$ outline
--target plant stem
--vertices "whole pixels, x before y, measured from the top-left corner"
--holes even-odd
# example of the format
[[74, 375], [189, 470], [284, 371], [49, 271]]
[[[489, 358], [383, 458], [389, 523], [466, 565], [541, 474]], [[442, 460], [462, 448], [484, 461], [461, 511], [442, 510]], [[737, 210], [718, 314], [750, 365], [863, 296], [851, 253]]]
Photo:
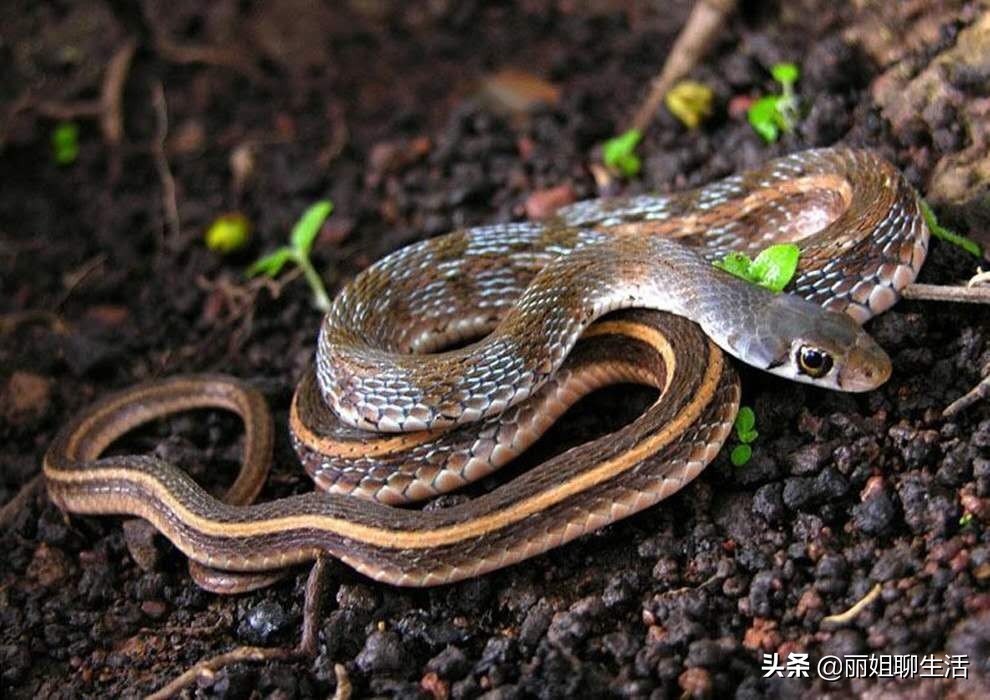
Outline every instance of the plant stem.
[[313, 302], [315, 307], [322, 312], [326, 312], [329, 310], [331, 303], [321, 279], [319, 275], [308, 258], [308, 256], [297, 254], [294, 257], [296, 263], [303, 272], [305, 278], [313, 293]]

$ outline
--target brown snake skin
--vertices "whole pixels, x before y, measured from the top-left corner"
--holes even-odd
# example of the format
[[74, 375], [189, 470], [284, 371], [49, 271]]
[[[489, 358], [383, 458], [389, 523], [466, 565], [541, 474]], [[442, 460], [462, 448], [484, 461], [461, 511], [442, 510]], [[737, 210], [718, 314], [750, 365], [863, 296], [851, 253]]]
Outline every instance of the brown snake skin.
[[[663, 500], [692, 479], [714, 458], [730, 430], [740, 399], [735, 373], [717, 345], [750, 364], [801, 381], [841, 390], [867, 391], [889, 377], [889, 359], [857, 325], [892, 305], [923, 263], [929, 241], [914, 192], [893, 167], [870, 152], [840, 148], [798, 153], [685, 194], [578, 203], [549, 222], [499, 225], [460, 231], [405, 248], [375, 264], [342, 289], [321, 329], [316, 365], [298, 385], [290, 417], [294, 445], [307, 469], [328, 493], [316, 492], [249, 506], [220, 503], [174, 466], [146, 456], [99, 457], [109, 443], [134, 426], [177, 410], [210, 405], [238, 411], [249, 425], [244, 472], [253, 489], [264, 480], [268, 465], [251, 435], [269, 440], [256, 396], [235, 380], [218, 376], [184, 377], [126, 390], [89, 408], [62, 431], [45, 456], [45, 470], [52, 500], [71, 513], [130, 513], [147, 519], [198, 564], [228, 573], [273, 571], [327, 552], [374, 578], [399, 585], [433, 585], [470, 577], [525, 559]], [[601, 386], [620, 381], [657, 387], [660, 397], [637, 420], [612, 434], [565, 452], [479, 498], [430, 513], [393, 506], [452, 490], [492, 472], [526, 449], [578, 398]], [[714, 270], [709, 261], [731, 248], [753, 252], [778, 241], [797, 241], [803, 254], [790, 294], [777, 295]], [[439, 349], [479, 337], [483, 338], [452, 352]]]

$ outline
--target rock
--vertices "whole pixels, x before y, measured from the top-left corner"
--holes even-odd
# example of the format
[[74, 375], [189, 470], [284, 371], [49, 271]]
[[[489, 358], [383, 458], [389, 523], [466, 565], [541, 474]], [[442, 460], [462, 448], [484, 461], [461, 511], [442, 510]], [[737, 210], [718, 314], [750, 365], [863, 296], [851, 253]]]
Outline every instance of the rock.
[[559, 186], [534, 192], [527, 198], [524, 207], [528, 220], [543, 220], [549, 218], [560, 208], [576, 200], [576, 194], [571, 184], [564, 184]]
[[725, 651], [716, 640], [709, 639], [693, 641], [688, 648], [688, 654], [685, 660], [685, 665], [689, 667], [700, 667], [714, 668], [721, 664], [725, 658]]
[[779, 483], [771, 483], [763, 486], [756, 492], [753, 501], [753, 511], [762, 517], [769, 523], [775, 523], [781, 521], [786, 514], [786, 510], [783, 498], [783, 486]]
[[712, 681], [711, 674], [703, 668], [696, 667], [688, 669], [681, 674], [678, 679], [678, 683], [683, 691], [683, 697], [698, 698], [706, 698], [712, 695]]
[[843, 657], [867, 652], [865, 641], [861, 632], [854, 629], [840, 629], [833, 633], [830, 638], [822, 644], [822, 654], [829, 655]]
[[382, 630], [375, 630], [367, 639], [364, 646], [355, 659], [357, 666], [366, 673], [387, 673], [400, 671], [409, 668], [409, 658], [398, 635], [392, 631]]
[[830, 457], [835, 446], [833, 442], [827, 443], [811, 443], [796, 450], [789, 455], [787, 461], [791, 474], [798, 476], [804, 476], [817, 473]]
[[23, 425], [33, 423], [45, 415], [50, 406], [51, 388], [51, 380], [46, 377], [26, 371], [15, 371], [9, 378], [6, 385], [0, 395], [0, 411], [5, 419], [15, 425]]
[[905, 577], [912, 572], [916, 567], [910, 552], [906, 547], [899, 546], [895, 548], [884, 551], [873, 567], [870, 573], [870, 579], [881, 583]]
[[132, 558], [142, 570], [146, 572], [153, 571], [157, 568], [161, 558], [161, 551], [157, 544], [157, 530], [148, 522], [142, 519], [128, 519], [123, 522], [122, 526], [125, 544]]
[[634, 572], [621, 572], [610, 578], [602, 595], [602, 600], [606, 607], [611, 608], [618, 605], [629, 602], [633, 599], [636, 594], [638, 578]]
[[379, 597], [377, 593], [367, 586], [360, 584], [349, 584], [345, 583], [340, 585], [336, 597], [337, 602], [341, 609], [350, 609], [368, 612], [372, 611], [379, 606]]
[[519, 635], [519, 639], [521, 643], [527, 646], [533, 646], [537, 644], [543, 636], [550, 625], [553, 617], [553, 611], [548, 602], [541, 600], [529, 610], [520, 628]]
[[950, 654], [967, 656], [971, 665], [970, 670], [974, 675], [981, 677], [985, 681], [990, 679], [990, 611], [984, 611], [958, 623], [949, 634], [945, 647]]
[[66, 577], [72, 569], [72, 565], [68, 557], [58, 548], [42, 543], [36, 549], [26, 572], [27, 576], [42, 586], [48, 587], [53, 585]]
[[248, 611], [238, 628], [238, 634], [253, 644], [268, 644], [272, 638], [287, 626], [289, 618], [281, 604], [273, 601], [263, 601]]
[[389, 141], [376, 143], [371, 149], [369, 156], [370, 172], [368, 176], [370, 185], [375, 186], [386, 176], [398, 173], [428, 155], [433, 146], [429, 138], [425, 136], [406, 141]]
[[445, 700], [449, 697], [450, 689], [449, 684], [444, 681], [434, 672], [429, 672], [424, 675], [420, 682], [420, 687], [434, 698], [434, 700]]
[[777, 648], [781, 641], [781, 637], [777, 627], [777, 621], [767, 619], [760, 617], [755, 617], [752, 624], [745, 632], [742, 644], [745, 648], [755, 651], [770, 651]]
[[943, 488], [934, 483], [931, 477], [921, 472], [913, 472], [903, 475], [896, 486], [897, 491], [904, 515], [904, 520], [913, 532], [931, 537], [940, 537], [950, 528], [957, 524], [961, 513], [957, 499]]
[[[897, 513], [896, 504], [891, 492], [878, 478], [875, 482], [872, 478], [864, 492], [863, 501], [853, 508], [853, 521], [857, 528], [870, 535], [879, 535], [888, 531]], [[870, 484], [878, 484], [880, 485], [870, 489]]]
[[844, 593], [848, 585], [848, 564], [844, 556], [840, 554], [827, 554], [818, 561], [815, 570], [815, 589], [824, 594], [839, 595]]
[[470, 664], [464, 653], [457, 646], [448, 645], [445, 649], [428, 661], [426, 665], [426, 670], [432, 672], [445, 679], [456, 680], [462, 678], [470, 669]]
[[849, 489], [848, 481], [834, 468], [829, 467], [821, 471], [816, 478], [806, 477], [792, 477], [785, 481], [783, 493], [783, 500], [786, 506], [792, 510], [798, 510], [808, 506], [821, 504], [844, 495]]
[[[934, 134], [961, 127], [970, 144], [964, 150], [950, 152], [936, 163], [925, 197], [935, 205], [953, 205], [952, 219], [963, 219], [964, 225], [975, 231], [986, 231], [990, 215], [990, 100], [982, 90], [990, 82], [990, 10], [984, 9], [971, 25], [961, 31], [953, 44], [930, 60], [921, 72], [904, 62], [895, 64], [874, 82], [871, 92], [898, 134], [910, 142], [918, 141], [921, 134]], [[928, 13], [920, 13], [926, 21], [932, 20]]]
[[642, 646], [640, 642], [634, 635], [623, 632], [614, 632], [605, 635], [601, 638], [601, 645], [602, 649], [618, 662], [623, 663], [633, 658]]
[[167, 606], [163, 601], [157, 600], [149, 600], [143, 602], [141, 605], [141, 609], [144, 614], [153, 619], [160, 619], [167, 613]]
[[592, 596], [578, 601], [566, 612], [554, 616], [547, 632], [547, 639], [551, 642], [566, 648], [572, 648], [587, 638], [591, 631], [595, 620], [605, 612], [605, 606], [599, 597]]

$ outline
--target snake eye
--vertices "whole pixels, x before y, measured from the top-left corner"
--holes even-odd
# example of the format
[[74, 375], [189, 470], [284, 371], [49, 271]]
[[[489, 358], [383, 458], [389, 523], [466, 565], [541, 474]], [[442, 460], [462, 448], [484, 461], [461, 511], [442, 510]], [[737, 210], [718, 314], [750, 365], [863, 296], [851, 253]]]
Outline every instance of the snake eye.
[[826, 375], [831, 369], [833, 365], [833, 360], [831, 355], [820, 349], [809, 346], [801, 346], [798, 351], [797, 356], [798, 365], [801, 372], [813, 378], [820, 378]]

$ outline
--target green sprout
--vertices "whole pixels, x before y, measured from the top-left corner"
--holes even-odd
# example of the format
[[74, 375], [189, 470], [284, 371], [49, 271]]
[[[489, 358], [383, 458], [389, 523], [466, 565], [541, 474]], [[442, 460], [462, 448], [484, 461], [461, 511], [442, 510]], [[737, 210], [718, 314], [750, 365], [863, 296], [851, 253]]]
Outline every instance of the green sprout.
[[750, 107], [747, 113], [748, 121], [756, 132], [768, 143], [776, 142], [782, 132], [789, 133], [793, 131], [799, 119], [799, 106], [794, 87], [800, 75], [799, 67], [792, 63], [777, 63], [771, 69], [772, 76], [781, 86], [782, 90], [781, 94], [764, 96], [756, 100]]
[[241, 212], [229, 212], [216, 218], [209, 227], [204, 236], [206, 244], [209, 249], [222, 255], [235, 252], [245, 247], [250, 239], [251, 227], [250, 221]]
[[966, 528], [972, 525], [974, 518], [973, 512], [966, 512], [959, 520], [959, 524], [961, 528]]
[[926, 224], [931, 234], [937, 237], [961, 248], [976, 257], [981, 258], [983, 253], [980, 245], [974, 241], [952, 231], [940, 225], [937, 220], [930, 206], [924, 200], [920, 200], [921, 211]]
[[632, 129], [603, 143], [603, 162], [610, 168], [617, 171], [625, 177], [633, 177], [639, 173], [641, 168], [641, 160], [635, 153], [635, 149], [642, 138], [642, 133], [637, 129]]
[[796, 272], [800, 251], [797, 245], [788, 243], [772, 245], [762, 251], [752, 260], [743, 252], [730, 252], [721, 260], [713, 262], [714, 266], [742, 279], [766, 288], [776, 293], [781, 292], [791, 280]]
[[757, 438], [759, 434], [755, 429], [756, 419], [755, 413], [750, 406], [742, 406], [739, 411], [734, 422], [735, 432], [740, 444], [733, 448], [730, 454], [730, 461], [736, 467], [740, 467], [749, 462], [752, 456], [752, 449], [751, 445]]
[[313, 293], [314, 306], [324, 312], [330, 309], [330, 301], [321, 279], [309, 259], [309, 255], [315, 240], [324, 222], [333, 210], [333, 203], [327, 199], [314, 204], [307, 209], [295, 224], [290, 235], [290, 245], [282, 247], [259, 259], [248, 268], [247, 275], [252, 277], [262, 273], [273, 278], [277, 276], [287, 262], [293, 262], [300, 268]]
[[665, 94], [664, 98], [665, 104], [668, 110], [689, 129], [696, 129], [705, 119], [711, 115], [714, 94], [711, 88], [700, 82], [689, 80], [685, 80], [678, 83]]
[[73, 121], [63, 121], [56, 126], [51, 135], [51, 143], [53, 158], [57, 164], [63, 166], [72, 164], [77, 159], [79, 151], [78, 137], [79, 133], [78, 127]]

